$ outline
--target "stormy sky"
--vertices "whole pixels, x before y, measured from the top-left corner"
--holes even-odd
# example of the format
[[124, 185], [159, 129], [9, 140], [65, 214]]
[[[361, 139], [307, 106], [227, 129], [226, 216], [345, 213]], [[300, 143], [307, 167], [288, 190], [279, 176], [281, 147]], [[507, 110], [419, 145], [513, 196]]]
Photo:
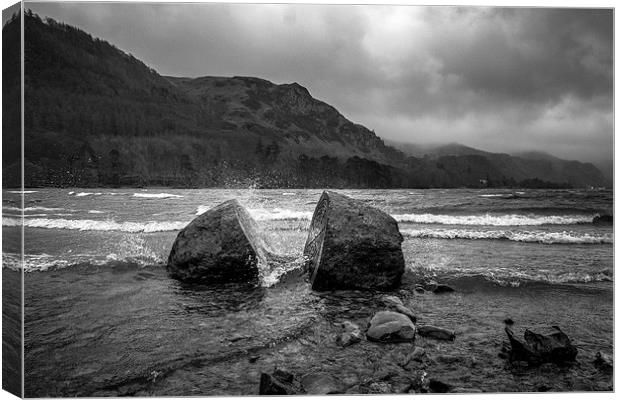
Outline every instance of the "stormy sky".
[[183, 76], [257, 76], [278, 83], [297, 82], [308, 88], [313, 96], [333, 105], [348, 118], [373, 130], [382, 138], [415, 143], [456, 142], [491, 151], [511, 152], [532, 150], [545, 151], [559, 157], [604, 163], [613, 159], [613, 15], [611, 10], [534, 8], [511, 8], [320, 5], [57, 3], [26, 3], [37, 13], [77, 26], [135, 56], [164, 75]]

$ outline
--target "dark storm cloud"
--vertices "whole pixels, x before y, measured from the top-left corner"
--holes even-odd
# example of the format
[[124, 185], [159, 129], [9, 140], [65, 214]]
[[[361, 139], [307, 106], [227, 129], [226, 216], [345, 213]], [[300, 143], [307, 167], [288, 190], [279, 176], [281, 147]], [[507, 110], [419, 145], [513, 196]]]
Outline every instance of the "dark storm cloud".
[[385, 138], [416, 142], [445, 142], [456, 141], [494, 151], [546, 150], [559, 156], [592, 160], [612, 158], [613, 112], [612, 108], [613, 20], [612, 10], [560, 9], [350, 6], [195, 4], [144, 4], [26, 3], [37, 12], [76, 25], [134, 55], [163, 74], [179, 76], [242, 75], [258, 76], [280, 83], [296, 81], [307, 87], [314, 96], [334, 105], [353, 121], [365, 124]]

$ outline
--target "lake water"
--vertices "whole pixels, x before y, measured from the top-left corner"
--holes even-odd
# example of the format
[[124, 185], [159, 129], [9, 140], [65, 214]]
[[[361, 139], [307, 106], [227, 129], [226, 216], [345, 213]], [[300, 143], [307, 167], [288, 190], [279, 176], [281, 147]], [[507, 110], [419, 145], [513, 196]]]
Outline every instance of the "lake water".
[[[363, 326], [381, 308], [380, 293], [349, 291], [315, 293], [303, 282], [279, 286], [278, 279], [287, 269], [261, 270], [261, 285], [188, 286], [167, 277], [164, 264], [177, 233], [197, 215], [226, 200], [236, 198], [250, 211], [278, 253], [300, 260], [314, 208], [321, 190], [273, 190], [167, 189], [34, 189], [24, 192], [25, 257], [25, 396], [188, 395], [257, 395], [260, 373], [279, 365], [299, 374], [315, 371], [332, 374], [342, 382], [360, 382], [387, 368], [398, 368], [398, 359], [410, 350], [411, 344], [379, 344], [365, 341], [343, 349], [334, 343], [339, 321], [350, 320]], [[612, 213], [613, 191], [551, 190], [346, 190], [338, 191], [389, 213], [399, 222], [407, 271], [397, 295], [417, 314], [419, 323], [436, 325], [456, 330], [457, 341], [449, 343], [417, 338], [416, 345], [424, 347], [431, 358], [423, 367], [427, 374], [455, 386], [485, 391], [610, 390], [613, 379], [592, 367], [595, 352], [613, 353], [613, 227], [592, 225], [594, 215]], [[559, 325], [579, 349], [577, 365], [517, 370], [497, 355], [505, 338], [503, 319], [511, 317], [519, 329], [540, 324]], [[8, 277], [19, 268], [19, 242], [5, 239], [16, 236], [21, 222], [20, 191], [3, 190], [3, 273]], [[414, 283], [431, 278], [452, 285], [457, 292], [443, 295], [414, 293]]]

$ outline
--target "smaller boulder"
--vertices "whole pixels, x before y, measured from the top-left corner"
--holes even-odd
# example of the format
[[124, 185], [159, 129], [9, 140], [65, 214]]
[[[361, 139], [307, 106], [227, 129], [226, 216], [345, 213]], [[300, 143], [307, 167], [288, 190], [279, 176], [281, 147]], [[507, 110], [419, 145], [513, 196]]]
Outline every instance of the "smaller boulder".
[[447, 293], [453, 292], [456, 290], [455, 289], [447, 285], [443, 284], [437, 284], [432, 287], [431, 291], [436, 294]]
[[344, 347], [360, 342], [362, 338], [361, 330], [359, 326], [349, 321], [345, 321], [340, 324], [344, 331], [337, 337], [336, 342], [340, 345]]
[[430, 392], [433, 393], [448, 393], [451, 389], [451, 385], [448, 384], [436, 379], [432, 378], [429, 380], [428, 387]]
[[300, 392], [300, 388], [296, 384], [293, 375], [289, 372], [284, 370], [276, 369], [272, 374], [266, 373], [261, 374], [259, 389], [259, 395], [293, 395]]
[[415, 340], [415, 326], [411, 320], [403, 314], [391, 311], [380, 311], [374, 315], [370, 322], [368, 330], [366, 333], [367, 338], [372, 341], [393, 343], [398, 342], [410, 342]]
[[508, 325], [505, 329], [510, 342], [509, 361], [513, 362], [524, 362], [530, 365], [538, 365], [549, 362], [557, 364], [574, 361], [578, 352], [577, 348], [571, 344], [571, 342], [567, 335], [557, 326], [539, 328], [538, 333], [526, 328], [524, 335], [524, 341], [519, 340]]
[[455, 332], [451, 330], [446, 329], [428, 325], [422, 326], [417, 327], [417, 332], [420, 336], [425, 337], [441, 340], [454, 341], [455, 339]]
[[346, 332], [342, 333], [337, 337], [336, 341], [338, 345], [345, 347], [349, 346], [356, 343], [360, 342], [362, 338], [361, 332], [359, 331], [354, 331], [352, 332]]
[[595, 359], [593, 362], [594, 366], [600, 371], [604, 373], [611, 374], [613, 373], [613, 362], [612, 358], [607, 355], [597, 351]]

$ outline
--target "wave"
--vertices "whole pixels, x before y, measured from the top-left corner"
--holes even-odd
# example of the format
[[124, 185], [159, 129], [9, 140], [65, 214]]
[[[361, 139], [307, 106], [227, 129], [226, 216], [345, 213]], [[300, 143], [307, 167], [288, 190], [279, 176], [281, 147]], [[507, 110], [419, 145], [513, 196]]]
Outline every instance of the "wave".
[[10, 211], [22, 212], [22, 211], [26, 212], [31, 211], [74, 211], [72, 210], [67, 210], [63, 208], [59, 208], [39, 207], [27, 207], [23, 209], [16, 207], [4, 206], [6, 207], [2, 207], [3, 210]]
[[[254, 209], [248, 209], [248, 211], [253, 218], [258, 221], [276, 221], [299, 220], [311, 220], [313, 213], [312, 211], [301, 211], [277, 208], [273, 209], [256, 208]], [[212, 206], [205, 206], [203, 205], [198, 207], [195, 213], [196, 215], [200, 215], [212, 208]]]
[[[22, 224], [26, 227], [37, 228], [60, 229], [87, 231], [116, 231], [136, 233], [142, 232], [147, 233], [155, 232], [174, 231], [180, 230], [186, 226], [189, 222], [175, 221], [166, 221], [160, 222], [154, 221], [144, 222], [118, 222], [111, 220], [101, 220], [79, 219], [75, 220], [65, 219], [34, 218], [34, 219], [24, 219]], [[4, 218], [2, 222], [3, 226], [21, 226], [22, 219]]]
[[181, 198], [185, 196], [166, 193], [135, 193], [134, 192], [133, 197], [142, 198], [156, 198], [160, 199], [169, 198]]
[[511, 214], [500, 215], [492, 214], [464, 215], [454, 215], [432, 214], [408, 214], [392, 215], [397, 221], [422, 224], [466, 225], [483, 226], [529, 226], [552, 225], [562, 225], [583, 224], [592, 222], [593, 216], [589, 215], [533, 215]]
[[[441, 280], [450, 284], [456, 287], [460, 290], [478, 290], [482, 287], [488, 286], [511, 287], [515, 288], [520, 287], [536, 285], [556, 285], [579, 284], [585, 284], [601, 282], [613, 282], [613, 272], [609, 270], [594, 272], [571, 272], [555, 274], [529, 274], [525, 273], [499, 274], [492, 272], [485, 272], [464, 274], [456, 272], [453, 274], [449, 273], [441, 275]], [[435, 279], [434, 275], [431, 279]]]
[[[80, 192], [75, 194], [76, 197], [96, 196], [99, 196], [104, 194], [100, 192]], [[70, 194], [73, 193], [72, 191]]]
[[[26, 273], [52, 271], [69, 268], [90, 267], [143, 269], [150, 267], [163, 267], [166, 262], [165, 257], [159, 257], [144, 247], [142, 243], [132, 249], [134, 254], [123, 256], [112, 253], [105, 256], [89, 254], [74, 255], [69, 257], [54, 256], [47, 254], [27, 254], [22, 258], [19, 254], [2, 252], [2, 267], [11, 270], [20, 271], [22, 264]], [[261, 286], [270, 287], [278, 283], [284, 274], [302, 267], [305, 260], [302, 256], [295, 259], [283, 260], [279, 262], [259, 262], [258, 266]]]
[[18, 194], [25, 194], [36, 193], [39, 191], [29, 190], [25, 190], [21, 191], [22, 190], [18, 191], [8, 191], [9, 193]]
[[457, 239], [482, 240], [506, 240], [518, 242], [549, 244], [613, 244], [613, 233], [601, 234], [579, 233], [570, 231], [554, 232], [532, 231], [512, 231], [494, 230], [484, 231], [451, 229], [409, 229], [401, 231], [404, 236], [416, 238]]

